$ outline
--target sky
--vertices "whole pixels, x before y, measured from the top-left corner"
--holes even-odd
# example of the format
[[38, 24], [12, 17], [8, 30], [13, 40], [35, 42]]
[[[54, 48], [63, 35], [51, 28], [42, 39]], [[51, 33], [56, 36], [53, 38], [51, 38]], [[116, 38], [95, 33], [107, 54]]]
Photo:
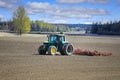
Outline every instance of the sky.
[[41, 20], [50, 23], [58, 23], [75, 24], [90, 24], [98, 22], [104, 23], [112, 21], [119, 21], [120, 19], [120, 0], [0, 0], [0, 18], [3, 22], [4, 21], [12, 20], [13, 14], [13, 13], [17, 8], [19, 6], [24, 6], [26, 10], [27, 14], [30, 19], [31, 20], [35, 21], [36, 20]]

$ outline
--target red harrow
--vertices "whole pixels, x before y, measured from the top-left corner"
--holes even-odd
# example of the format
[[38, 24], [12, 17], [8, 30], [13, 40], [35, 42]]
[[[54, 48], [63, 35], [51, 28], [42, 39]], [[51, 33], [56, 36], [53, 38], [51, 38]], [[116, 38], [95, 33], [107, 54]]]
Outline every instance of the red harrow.
[[73, 54], [78, 55], [82, 55], [95, 56], [109, 56], [113, 54], [109, 52], [104, 52], [92, 51], [79, 49], [75, 49], [77, 50], [74, 50]]

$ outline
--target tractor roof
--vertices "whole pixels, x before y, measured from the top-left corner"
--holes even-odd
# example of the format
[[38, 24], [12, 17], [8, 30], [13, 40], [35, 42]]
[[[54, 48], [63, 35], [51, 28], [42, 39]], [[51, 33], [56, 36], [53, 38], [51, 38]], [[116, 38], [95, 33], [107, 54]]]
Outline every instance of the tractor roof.
[[66, 36], [63, 34], [50, 34], [50, 36]]

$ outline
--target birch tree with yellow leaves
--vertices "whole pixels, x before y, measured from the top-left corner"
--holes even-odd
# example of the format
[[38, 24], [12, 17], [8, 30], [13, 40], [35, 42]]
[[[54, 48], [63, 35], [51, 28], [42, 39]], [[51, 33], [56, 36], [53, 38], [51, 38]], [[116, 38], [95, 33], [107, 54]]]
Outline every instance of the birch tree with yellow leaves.
[[14, 31], [20, 35], [24, 33], [26, 33], [30, 32], [30, 22], [29, 17], [27, 17], [26, 11], [24, 7], [20, 6], [19, 6], [15, 12], [13, 14], [13, 19], [14, 27]]

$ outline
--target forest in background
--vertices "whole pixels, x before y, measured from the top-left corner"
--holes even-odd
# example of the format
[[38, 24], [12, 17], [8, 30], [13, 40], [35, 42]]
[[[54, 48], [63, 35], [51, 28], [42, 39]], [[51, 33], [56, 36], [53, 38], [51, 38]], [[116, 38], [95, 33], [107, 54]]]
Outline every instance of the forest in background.
[[109, 22], [108, 22], [104, 24], [98, 23], [92, 24], [91, 29], [90, 27], [90, 32], [93, 34], [106, 35], [120, 35], [120, 21], [111, 22], [113, 21]]
[[[58, 24], [51, 24], [43, 21], [35, 20], [37, 21], [32, 21], [30, 22], [31, 26], [31, 27], [30, 31], [34, 31], [38, 32], [36, 31], [43, 32], [67, 32], [75, 30], [73, 31], [79, 31], [84, 28], [85, 31], [86, 29], [86, 32], [88, 32], [92, 34], [107, 35], [120, 35], [120, 21], [112, 22], [108, 22], [104, 24], [99, 23], [95, 23], [91, 25], [88, 25], [90, 26], [84, 24], [84, 27], [80, 24], [66, 24], [62, 25]], [[12, 31], [10, 32], [14, 31], [14, 26], [12, 21], [0, 21], [0, 30], [3, 30]], [[71, 28], [70, 26], [72, 26], [72, 30]], [[77, 28], [78, 27], [80, 28]]]

